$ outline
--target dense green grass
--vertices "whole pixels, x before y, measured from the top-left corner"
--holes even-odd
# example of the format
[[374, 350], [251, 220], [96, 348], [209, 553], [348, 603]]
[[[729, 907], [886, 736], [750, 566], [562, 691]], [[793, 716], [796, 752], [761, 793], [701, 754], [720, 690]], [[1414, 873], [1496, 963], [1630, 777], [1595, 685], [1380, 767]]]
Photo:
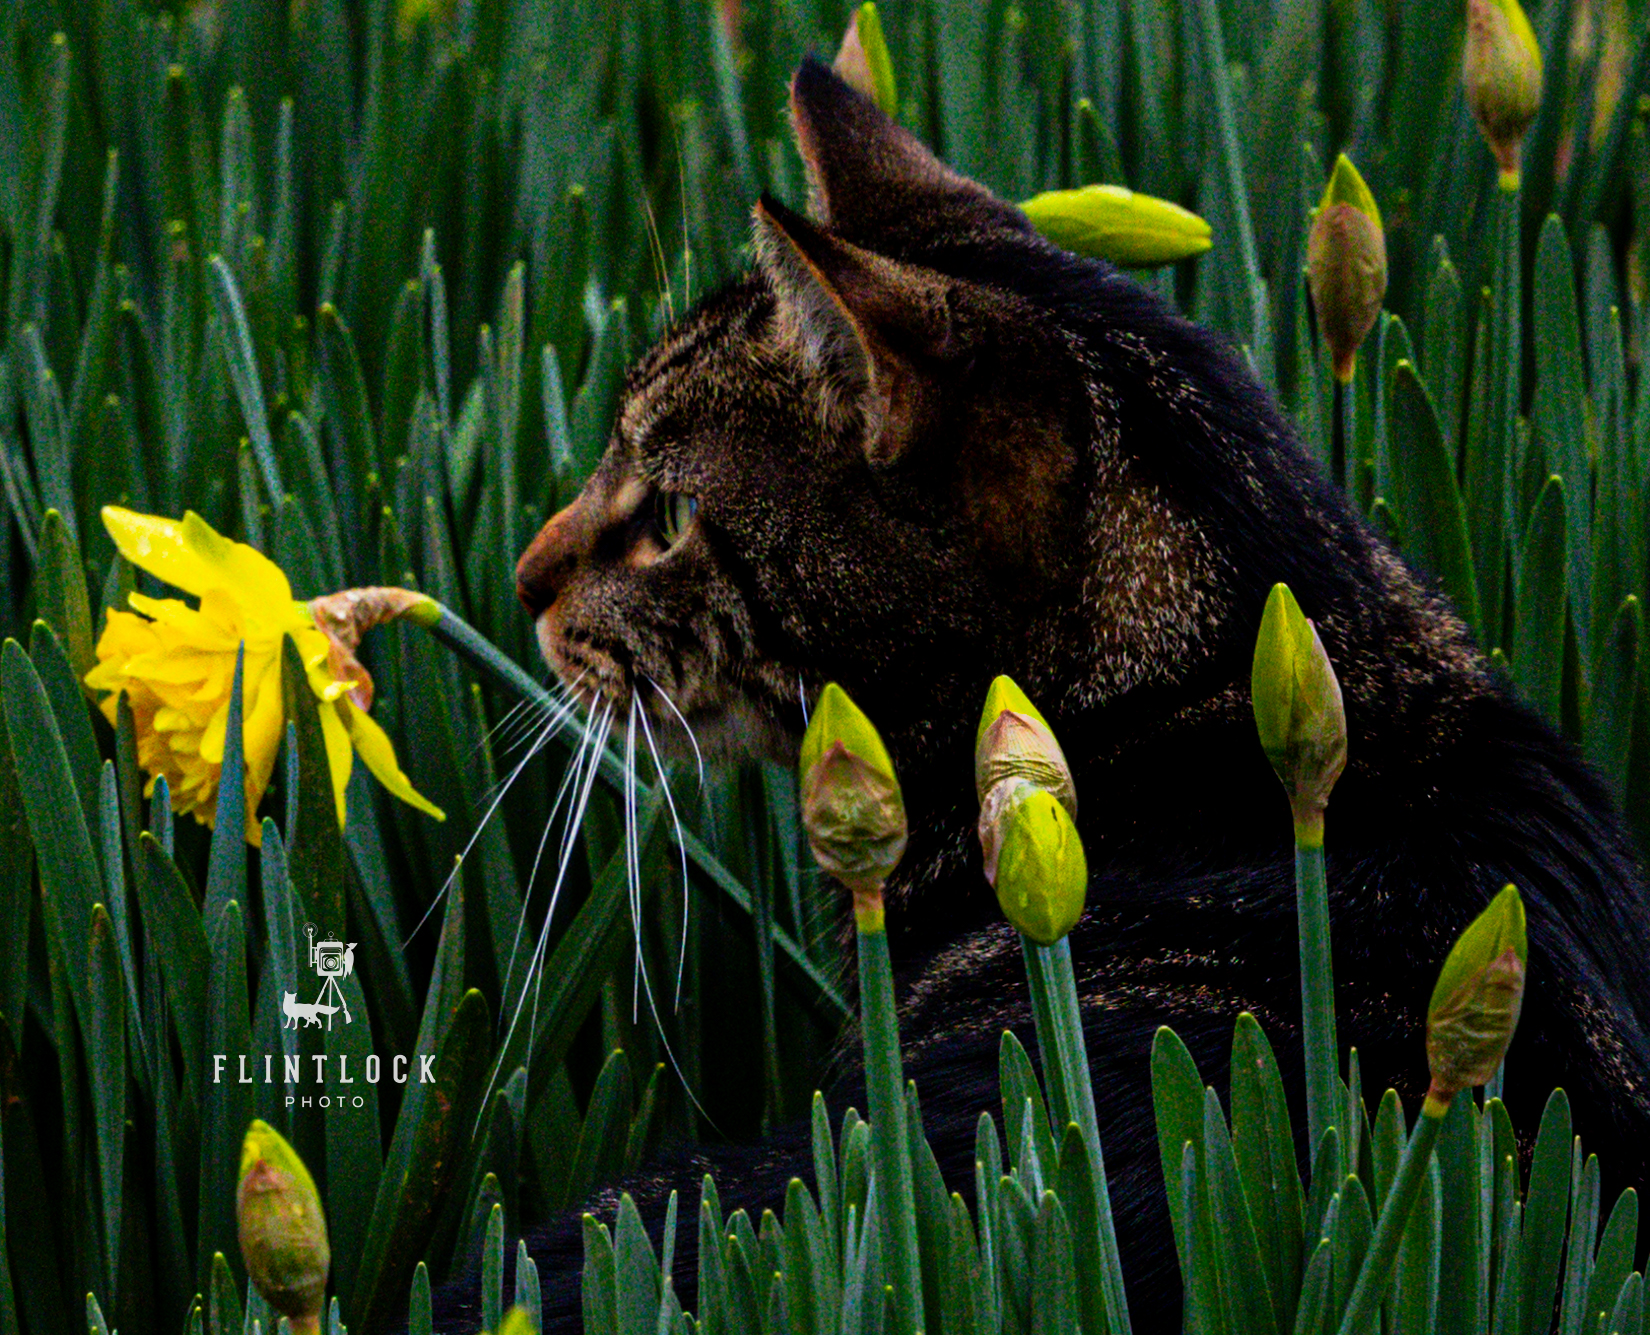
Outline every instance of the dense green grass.
[[[211, 859], [207, 832], [141, 804], [130, 752], [76, 692], [102, 613], [131, 584], [96, 516], [110, 501], [173, 516], [189, 509], [276, 557], [301, 597], [356, 583], [418, 583], [535, 672], [537, 659], [511, 587], [515, 555], [600, 455], [625, 363], [680, 305], [740, 269], [750, 203], [762, 188], [801, 206], [800, 168], [784, 126], [785, 80], [802, 53], [834, 51], [847, 12], [833, 5], [750, 3], [732, 38], [712, 6], [656, 0], [632, 6], [248, 0], [165, 8], [123, 0], [16, 0], [0, 22], [0, 233], [6, 333], [0, 360], [0, 448], [5, 496], [0, 621], [25, 646], [5, 654], [6, 749], [0, 774], [0, 1074], [6, 1083], [0, 1327], [66, 1332], [91, 1291], [121, 1330], [177, 1329], [192, 1295], [239, 1275], [232, 1210], [239, 1128], [254, 1114], [287, 1131], [320, 1180], [333, 1227], [336, 1293], [350, 1325], [373, 1330], [402, 1298], [417, 1254], [440, 1276], [502, 1200], [511, 1231], [553, 1211], [669, 1133], [748, 1135], [804, 1110], [840, 1024], [835, 896], [802, 866], [790, 774], [763, 766], [674, 776], [673, 792], [697, 838], [684, 897], [666, 808], [640, 792], [644, 947], [665, 1033], [634, 1010], [619, 787], [605, 771], [574, 847], [533, 1044], [509, 1054], [485, 1106], [480, 1097], [523, 977], [507, 967], [519, 918], [539, 932], [549, 878], [525, 889], [568, 747], [523, 770], [463, 861], [455, 895], [412, 935], [522, 750], [522, 718], [420, 630], [377, 631], [365, 650], [385, 723], [415, 783], [449, 813], [438, 826], [355, 780], [346, 834], [334, 836], [312, 708], [294, 699], [295, 765], [278, 765], [264, 850], [240, 867], [236, 840]], [[1198, 0], [1024, 5], [891, 1], [882, 12], [907, 124], [1008, 198], [1090, 180], [1118, 181], [1192, 205], [1214, 224], [1214, 250], [1149, 282], [1242, 344], [1327, 459], [1330, 400], [1299, 277], [1307, 220], [1334, 150], [1351, 152], [1385, 210], [1393, 310], [1363, 352], [1353, 411], [1355, 495], [1458, 595], [1533, 699], [1592, 752], [1645, 831], [1650, 822], [1650, 656], [1639, 651], [1645, 568], [1650, 395], [1640, 392], [1636, 239], [1650, 182], [1639, 98], [1650, 91], [1650, 52], [1633, 9], [1611, 8], [1619, 48], [1557, 0], [1531, 12], [1547, 56], [1548, 95], [1527, 146], [1524, 194], [1509, 204], [1458, 92], [1460, 13], [1433, 0]], [[275, 978], [293, 978], [304, 921], [359, 942], [360, 1044], [384, 1053], [447, 1050], [442, 1109], [383, 1084], [365, 1109], [322, 1118], [285, 1110], [280, 1086], [210, 1086], [206, 1053], [282, 1051]], [[706, 1119], [666, 1068], [666, 1038]], [[1490, 503], [1489, 481], [1511, 476], [1513, 502]]]

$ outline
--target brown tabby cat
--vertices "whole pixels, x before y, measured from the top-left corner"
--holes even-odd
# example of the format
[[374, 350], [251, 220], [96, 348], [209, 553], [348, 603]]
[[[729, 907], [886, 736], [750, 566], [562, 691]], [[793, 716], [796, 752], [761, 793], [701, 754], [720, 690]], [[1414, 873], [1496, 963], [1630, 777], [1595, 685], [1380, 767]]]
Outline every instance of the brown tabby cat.
[[[1596, 782], [1561, 741], [1509, 697], [1450, 608], [1376, 539], [1300, 452], [1285, 421], [1230, 352], [1118, 272], [1054, 249], [1017, 210], [947, 167], [819, 64], [804, 64], [791, 89], [795, 128], [811, 184], [811, 221], [766, 198], [755, 208], [756, 270], [685, 317], [631, 374], [608, 453], [581, 496], [543, 529], [519, 563], [519, 587], [549, 664], [589, 698], [626, 707], [636, 691], [664, 733], [676, 725], [648, 681], [666, 690], [700, 737], [726, 754], [793, 757], [804, 719], [798, 690], [840, 680], [881, 729], [902, 777], [913, 831], [889, 919], [901, 967], [908, 1062], [949, 1184], [970, 1184], [975, 1115], [994, 1104], [998, 1034], [1030, 1027], [1018, 956], [979, 870], [970, 753], [986, 683], [1009, 672], [1048, 715], [1073, 762], [1090, 867], [1089, 913], [1072, 938], [1137, 1331], [1179, 1328], [1177, 1287], [1148, 1095], [1150, 1035], [1165, 1021], [1180, 1030], [1211, 1079], [1223, 1072], [1233, 1015], [1246, 1008], [1260, 1016], [1299, 1095], [1298, 979], [1287, 807], [1255, 739], [1246, 679], [1265, 591], [1282, 579], [1317, 623], [1344, 687], [1352, 748], [1327, 831], [1341, 1036], [1359, 1046], [1368, 1093], [1394, 1085], [1413, 1106], [1425, 1086], [1422, 1009], [1449, 940], [1506, 880], [1520, 885], [1531, 912], [1530, 994], [1509, 1064], [1513, 1108], [1527, 1134], [1553, 1084], [1569, 1087], [1579, 1130], [1616, 1182], [1639, 1180], [1650, 1141], [1650, 902], [1640, 870]], [[775, 1205], [807, 1159], [782, 1137], [723, 1187], [725, 1204]], [[563, 1229], [537, 1239], [542, 1268], [577, 1274], [577, 1234]], [[639, 1187], [696, 1186], [690, 1167]], [[691, 1247], [679, 1250], [678, 1289], [692, 1289]]]

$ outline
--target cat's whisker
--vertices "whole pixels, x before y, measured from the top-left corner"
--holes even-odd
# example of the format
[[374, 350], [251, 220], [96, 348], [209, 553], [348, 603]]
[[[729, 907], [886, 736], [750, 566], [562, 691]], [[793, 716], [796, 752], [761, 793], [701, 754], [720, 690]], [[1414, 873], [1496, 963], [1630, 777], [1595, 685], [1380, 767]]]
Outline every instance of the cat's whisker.
[[[587, 716], [585, 728], [569, 769], [577, 796], [569, 811], [563, 842], [562, 856], [542, 927], [525, 970], [522, 989], [499, 1049], [501, 1055], [509, 1048], [527, 1003], [528, 991], [532, 992], [532, 1007], [529, 1019], [528, 1040], [529, 1051], [537, 1026], [537, 1018], [542, 989], [543, 972], [554, 915], [575, 835], [581, 825], [606, 739], [612, 706], [608, 704], [599, 717]], [[496, 1067], [482, 1101], [490, 1098], [498, 1073]], [[554, 807], [546, 828], [546, 838], [555, 813]], [[507, 984], [511, 972], [507, 969]]]
[[[639, 996], [645, 994], [660, 1043], [679, 1082], [694, 1106], [714, 1128], [714, 1123], [692, 1089], [676, 1057], [665, 1030], [646, 968], [642, 926], [642, 911], [639, 818], [637, 804], [637, 778], [635, 758], [636, 719], [639, 707], [638, 696], [633, 691], [626, 733], [624, 759], [624, 841], [635, 954], [633, 981], [633, 1024], [639, 1020]], [[645, 708], [641, 709], [644, 736], [648, 736]], [[674, 817], [667, 786], [664, 791]], [[684, 905], [687, 887], [684, 873]]]
[[495, 740], [508, 731], [510, 738], [500, 743], [500, 751], [506, 753], [515, 747], [529, 734], [537, 716], [541, 718], [553, 712], [565, 712], [577, 704], [576, 688], [589, 672], [582, 672], [570, 683], [557, 682], [547, 687], [548, 699], [541, 701], [525, 701], [504, 718], [494, 730]]
[[704, 781], [704, 760], [696, 737], [692, 729], [679, 709], [660, 685], [650, 677], [644, 677], [658, 694], [678, 720], [686, 735], [695, 754], [698, 777], [702, 788]]
[[[529, 760], [539, 752], [555, 734], [559, 733], [577, 708], [577, 699], [568, 691], [562, 691], [549, 702], [534, 702], [538, 711], [522, 729], [522, 737], [527, 738], [530, 727], [541, 726], [548, 729], [548, 736], [542, 732], [535, 736], [513, 772], [502, 781], [497, 781], [482, 797], [482, 801], [491, 801], [494, 805], [488, 809], [488, 816]], [[478, 836], [487, 819], [485, 816], [477, 830]], [[501, 749], [506, 755], [515, 743]]]
[[810, 723], [810, 712], [806, 687], [803, 675], [798, 673], [798, 690], [804, 728], [805, 731]]
[[[506, 969], [504, 995], [509, 996], [512, 991], [510, 982], [513, 977], [519, 947], [527, 919], [527, 912], [548, 842], [563, 801], [576, 785], [584, 758], [587, 734], [582, 734], [566, 767], [546, 819], [544, 827], [525, 886], [522, 908]], [[529, 963], [526, 976], [531, 976]]]
[[437, 906], [445, 899], [455, 879], [462, 871], [463, 864], [512, 785], [530, 762], [549, 741], [564, 721], [566, 714], [558, 712], [543, 726], [533, 743], [504, 782], [498, 785], [488, 808], [474, 829], [443, 884], [403, 943], [404, 950], [411, 942], [429, 919]]
[[639, 1019], [639, 988], [642, 970], [641, 901], [641, 882], [636, 791], [635, 745], [638, 696], [632, 691], [625, 738], [623, 797], [624, 848], [626, 863], [627, 896], [631, 915], [636, 956], [633, 972], [632, 1024]]
[[653, 762], [656, 777], [670, 814], [681, 859], [683, 907], [681, 936], [672, 1011], [679, 1011], [684, 972], [689, 923], [689, 887], [685, 841], [681, 824], [666, 772], [661, 762], [644, 708], [641, 712], [644, 737]]

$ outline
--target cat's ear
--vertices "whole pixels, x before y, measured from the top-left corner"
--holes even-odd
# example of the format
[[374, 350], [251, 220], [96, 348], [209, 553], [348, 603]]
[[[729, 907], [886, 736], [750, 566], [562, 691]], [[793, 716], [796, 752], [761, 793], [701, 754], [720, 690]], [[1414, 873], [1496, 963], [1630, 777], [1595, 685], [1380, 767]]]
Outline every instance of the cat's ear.
[[765, 196], [754, 209], [757, 260], [775, 295], [780, 337], [797, 346], [806, 360], [824, 376], [827, 415], [848, 411], [863, 417], [867, 455], [876, 463], [897, 457], [919, 433], [933, 410], [935, 371], [951, 360], [957, 347], [949, 297], [950, 281], [933, 271], [895, 261], [843, 240]]
[[811, 215], [845, 238], [870, 248], [895, 254], [948, 238], [977, 240], [994, 232], [1026, 233], [1031, 229], [1023, 213], [943, 164], [928, 148], [820, 62], [810, 57], [803, 61], [791, 83], [790, 105], [797, 144], [808, 173]]

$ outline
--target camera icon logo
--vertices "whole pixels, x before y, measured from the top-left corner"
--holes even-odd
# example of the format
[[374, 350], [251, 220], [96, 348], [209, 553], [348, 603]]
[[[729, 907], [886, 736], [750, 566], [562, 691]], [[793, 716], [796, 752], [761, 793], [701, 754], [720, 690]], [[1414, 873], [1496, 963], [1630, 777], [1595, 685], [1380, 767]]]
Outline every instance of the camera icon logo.
[[333, 1016], [342, 1011], [344, 1025], [354, 1021], [340, 982], [354, 973], [354, 953], [357, 943], [346, 944], [336, 940], [315, 941], [316, 927], [312, 924], [305, 924], [309, 943], [309, 965], [323, 982], [315, 1002], [306, 1004], [298, 1001], [296, 992], [285, 992], [283, 996], [283, 1028], [297, 1028], [301, 1024], [320, 1027], [323, 1015], [327, 1029], [331, 1030]]

